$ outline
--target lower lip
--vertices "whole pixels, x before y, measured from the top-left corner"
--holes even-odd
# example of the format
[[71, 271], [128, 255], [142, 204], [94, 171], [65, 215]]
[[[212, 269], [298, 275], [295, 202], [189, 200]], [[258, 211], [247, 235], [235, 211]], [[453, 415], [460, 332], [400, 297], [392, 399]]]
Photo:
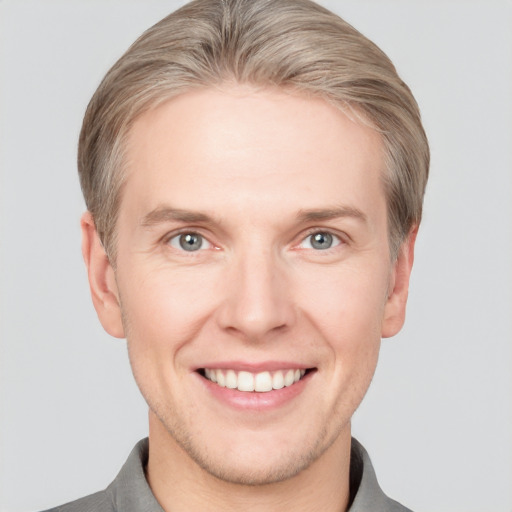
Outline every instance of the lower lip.
[[234, 389], [222, 387], [198, 374], [197, 374], [210, 393], [218, 400], [236, 409], [260, 411], [265, 411], [281, 407], [290, 402], [303, 392], [313, 373], [313, 372], [307, 374], [298, 381], [291, 385], [278, 390], [274, 390], [266, 392], [244, 392]]

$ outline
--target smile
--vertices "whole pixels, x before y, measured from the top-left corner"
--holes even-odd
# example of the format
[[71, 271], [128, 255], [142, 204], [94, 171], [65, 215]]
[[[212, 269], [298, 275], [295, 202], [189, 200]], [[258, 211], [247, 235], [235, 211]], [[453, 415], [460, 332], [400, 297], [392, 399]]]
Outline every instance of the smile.
[[272, 371], [265, 371], [257, 373], [253, 373], [245, 371], [237, 371], [230, 369], [211, 369], [205, 368], [201, 373], [205, 378], [221, 387], [247, 392], [258, 392], [262, 393], [280, 389], [291, 386], [302, 379], [307, 372], [305, 369], [291, 369]]

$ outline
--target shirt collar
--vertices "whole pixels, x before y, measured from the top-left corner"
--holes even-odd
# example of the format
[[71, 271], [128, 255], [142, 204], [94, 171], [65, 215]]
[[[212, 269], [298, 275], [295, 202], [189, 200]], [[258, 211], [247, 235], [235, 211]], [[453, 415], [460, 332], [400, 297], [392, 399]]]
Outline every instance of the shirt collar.
[[[154, 496], [147, 482], [145, 475], [145, 469], [148, 460], [149, 446], [148, 438], [140, 441], [133, 449], [118, 475], [107, 490], [110, 494], [115, 510], [126, 512], [164, 512]], [[378, 510], [382, 512], [408, 511], [396, 502], [390, 499], [384, 494], [379, 485], [370, 459], [365, 449], [356, 439], [352, 438], [350, 469], [350, 482], [351, 504], [348, 512], [362, 512], [370, 510]]]
[[364, 447], [354, 438], [352, 438], [351, 451], [350, 474], [350, 487], [352, 499], [348, 512], [366, 512], [369, 510], [377, 510], [380, 512], [412, 512], [384, 494], [378, 483], [374, 469], [368, 454]]
[[137, 443], [131, 452], [128, 458], [115, 479], [110, 485], [107, 490], [111, 495], [112, 500], [114, 504], [114, 510], [126, 512], [164, 512], [154, 496], [147, 482], [145, 474], [145, 469], [147, 464], [149, 451], [149, 442], [147, 437]]

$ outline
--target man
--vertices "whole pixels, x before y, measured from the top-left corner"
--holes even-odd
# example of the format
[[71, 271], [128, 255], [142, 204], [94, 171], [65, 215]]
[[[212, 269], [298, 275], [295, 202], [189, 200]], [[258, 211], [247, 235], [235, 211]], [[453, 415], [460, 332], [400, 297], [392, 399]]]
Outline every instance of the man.
[[149, 406], [149, 439], [138, 443], [115, 481], [105, 490], [54, 510], [67, 511], [317, 510], [322, 511], [407, 510], [381, 492], [366, 451], [351, 435], [350, 419], [365, 394], [376, 367], [381, 338], [395, 335], [403, 325], [408, 287], [429, 162], [428, 147], [416, 103], [386, 55], [337, 16], [307, 0], [195, 0], [145, 32], [107, 74], [89, 104], [80, 137], [78, 165], [88, 212], [82, 217], [83, 249], [93, 301], [103, 327], [114, 337], [126, 337], [134, 377]]

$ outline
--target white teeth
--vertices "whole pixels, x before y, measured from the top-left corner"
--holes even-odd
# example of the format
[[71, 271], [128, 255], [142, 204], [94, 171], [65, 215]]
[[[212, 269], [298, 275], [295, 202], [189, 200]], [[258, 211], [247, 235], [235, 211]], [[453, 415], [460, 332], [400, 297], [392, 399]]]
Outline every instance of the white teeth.
[[217, 382], [221, 387], [225, 387], [225, 377], [223, 372], [221, 371], [223, 370], [216, 370], [216, 376]]
[[233, 389], [237, 388], [237, 378], [236, 373], [232, 370], [228, 370], [226, 373], [225, 383], [227, 388]]
[[220, 386], [245, 392], [268, 392], [273, 390], [278, 390], [284, 387], [288, 387], [299, 381], [306, 373], [306, 369], [298, 369], [280, 370], [273, 372], [266, 371], [255, 374], [245, 371], [236, 372], [235, 370], [205, 369], [204, 372], [205, 377], [211, 381], [216, 383]]
[[255, 388], [254, 383], [254, 379], [253, 374], [249, 373], [250, 372], [241, 371], [238, 375], [238, 385], [237, 387], [239, 391], [254, 391]]
[[291, 386], [294, 382], [295, 374], [294, 370], [288, 370], [286, 373], [285, 377], [284, 375], [284, 385], [288, 387], [289, 386]]
[[275, 372], [272, 378], [272, 385], [273, 389], [277, 389], [275, 390], [282, 389], [284, 386], [284, 378], [283, 373], [282, 371], [279, 371]]
[[254, 387], [255, 391], [260, 392], [266, 392], [271, 391], [273, 387], [272, 384], [272, 378], [269, 372], [264, 372], [256, 374], [255, 379], [255, 383]]

